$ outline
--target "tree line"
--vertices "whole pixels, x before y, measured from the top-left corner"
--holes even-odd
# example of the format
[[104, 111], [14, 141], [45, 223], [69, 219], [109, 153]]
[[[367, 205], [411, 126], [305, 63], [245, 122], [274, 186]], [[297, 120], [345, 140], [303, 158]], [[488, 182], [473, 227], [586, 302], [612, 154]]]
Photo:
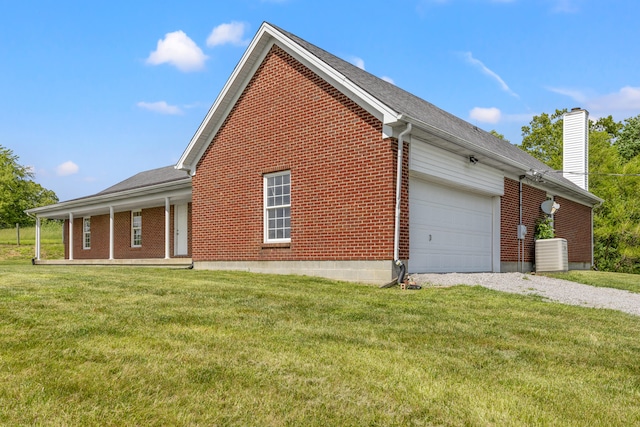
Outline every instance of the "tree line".
[[[594, 208], [594, 264], [600, 270], [633, 273], [640, 274], [640, 115], [617, 122], [610, 116], [589, 122], [589, 191], [604, 200], [603, 204]], [[563, 166], [563, 116], [568, 109], [557, 110], [551, 114], [544, 113], [534, 117], [528, 126], [522, 126], [522, 141], [520, 148], [547, 164], [552, 170], [559, 171]]]

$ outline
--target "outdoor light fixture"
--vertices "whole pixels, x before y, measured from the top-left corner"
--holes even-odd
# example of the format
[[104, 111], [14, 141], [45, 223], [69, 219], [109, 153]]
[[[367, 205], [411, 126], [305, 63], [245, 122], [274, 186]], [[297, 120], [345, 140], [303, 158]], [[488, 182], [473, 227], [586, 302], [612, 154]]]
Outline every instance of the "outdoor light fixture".
[[474, 164], [474, 165], [478, 163], [478, 159], [474, 156], [472, 155], [468, 157], [470, 158], [469, 159], [470, 163]]
[[526, 172], [526, 178], [534, 182], [540, 183], [544, 182], [543, 178], [544, 172], [538, 171], [539, 170], [530, 169], [530, 170]]

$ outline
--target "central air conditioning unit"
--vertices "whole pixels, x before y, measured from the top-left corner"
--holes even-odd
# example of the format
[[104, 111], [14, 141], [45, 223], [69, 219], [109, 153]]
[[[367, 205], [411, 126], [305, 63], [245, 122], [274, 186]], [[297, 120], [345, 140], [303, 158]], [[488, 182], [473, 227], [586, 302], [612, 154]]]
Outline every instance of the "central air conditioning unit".
[[566, 239], [560, 238], [553, 238], [551, 239], [544, 239], [536, 240], [535, 245], [535, 254], [536, 272], [564, 272], [568, 271], [568, 260], [567, 243]]

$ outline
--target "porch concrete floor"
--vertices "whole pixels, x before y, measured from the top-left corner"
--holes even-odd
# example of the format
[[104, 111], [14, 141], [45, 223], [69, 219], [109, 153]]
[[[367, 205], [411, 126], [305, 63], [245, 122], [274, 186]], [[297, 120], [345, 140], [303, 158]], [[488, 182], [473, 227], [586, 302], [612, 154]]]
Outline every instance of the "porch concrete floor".
[[168, 259], [160, 258], [146, 258], [144, 259], [115, 259], [111, 260], [99, 259], [80, 259], [70, 260], [66, 259], [48, 260], [34, 260], [33, 265], [63, 265], [112, 266], [142, 266], [165, 267], [189, 267], [192, 263], [192, 258], [172, 258]]

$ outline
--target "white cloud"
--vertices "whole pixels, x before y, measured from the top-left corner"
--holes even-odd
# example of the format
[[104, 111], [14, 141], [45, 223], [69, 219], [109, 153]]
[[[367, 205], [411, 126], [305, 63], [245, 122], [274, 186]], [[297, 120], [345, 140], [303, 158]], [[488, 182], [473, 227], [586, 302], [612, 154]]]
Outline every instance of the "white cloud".
[[501, 88], [506, 92], [515, 97], [519, 98], [519, 95], [512, 91], [509, 87], [500, 76], [493, 71], [487, 67], [479, 60], [473, 57], [472, 52], [464, 52], [462, 54], [465, 60], [472, 65], [479, 69], [485, 74], [497, 81]]
[[207, 57], [192, 39], [191, 39], [182, 31], [177, 31], [166, 34], [164, 39], [158, 40], [157, 49], [150, 54], [146, 61], [148, 64], [155, 65], [166, 63], [176, 66], [180, 70], [184, 72], [196, 71], [203, 69]]
[[179, 115], [184, 113], [179, 107], [167, 104], [166, 101], [148, 102], [141, 101], [136, 104], [139, 108], [162, 114], [171, 115]]
[[352, 64], [359, 68], [363, 70], [365, 70], [365, 64], [363, 59], [359, 57], [355, 56], [353, 56], [350, 61]]
[[219, 45], [230, 44], [237, 46], [247, 46], [250, 40], [243, 38], [248, 25], [244, 23], [233, 21], [233, 22], [221, 24], [214, 28], [208, 37], [206, 42], [207, 46], [211, 47]]
[[608, 94], [597, 98], [588, 100], [585, 107], [589, 110], [600, 111], [617, 111], [640, 110], [640, 87], [625, 86], [615, 93]]
[[56, 172], [58, 176], [66, 176], [70, 175], [75, 174], [79, 171], [79, 166], [72, 161], [70, 160], [61, 164], [56, 167]]
[[563, 95], [571, 98], [579, 104], [578, 106], [586, 108], [592, 114], [601, 114], [608, 115], [614, 112], [630, 112], [634, 114], [640, 109], [640, 87], [624, 86], [617, 92], [599, 96], [590, 96], [583, 91], [574, 89], [546, 87], [549, 91]]
[[395, 84], [394, 80], [390, 77], [386, 76], [382, 76], [381, 79], [389, 83], [394, 84]]
[[475, 107], [470, 112], [470, 118], [479, 122], [489, 123], [494, 124], [500, 121], [502, 116], [501, 111], [497, 108], [493, 107], [489, 108]]

